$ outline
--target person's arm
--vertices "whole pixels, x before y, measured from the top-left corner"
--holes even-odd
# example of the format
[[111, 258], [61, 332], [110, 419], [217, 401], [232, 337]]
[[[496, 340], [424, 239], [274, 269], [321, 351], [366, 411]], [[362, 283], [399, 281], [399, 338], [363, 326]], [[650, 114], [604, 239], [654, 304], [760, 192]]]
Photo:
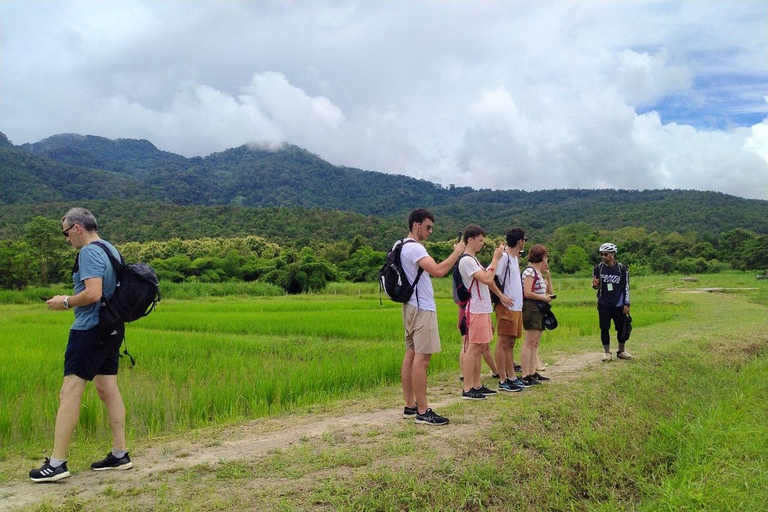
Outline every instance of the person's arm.
[[592, 289], [597, 289], [600, 285], [599, 270], [599, 266], [595, 266], [593, 272]]
[[[100, 278], [89, 278], [84, 280], [85, 290], [71, 296], [62, 295], [58, 295], [45, 302], [50, 309], [59, 310], [64, 310], [75, 307], [87, 306], [100, 301], [102, 294], [102, 288], [103, 280]], [[68, 297], [68, 302], [69, 308], [64, 306], [64, 299]]]
[[625, 297], [623, 311], [625, 315], [629, 314], [630, 308], [630, 296], [629, 277], [629, 273], [625, 266], [624, 270], [625, 276], [625, 291], [624, 289]]
[[515, 304], [512, 298], [505, 295], [498, 287], [496, 283], [495, 279], [492, 279], [490, 284], [488, 285], [492, 293], [493, 293], [498, 297], [500, 301], [505, 307], [510, 308]]
[[551, 274], [545, 259], [545, 264], [542, 265], [542, 273], [546, 283], [546, 292], [548, 296], [554, 294], [554, 290], [551, 278]]
[[465, 247], [464, 242], [461, 241], [454, 244], [454, 251], [444, 260], [438, 264], [432, 257], [428, 255], [418, 260], [418, 265], [433, 277], [440, 278], [444, 276], [452, 269], [456, 262], [464, 251]]
[[502, 244], [494, 250], [494, 255], [491, 263], [487, 269], [483, 269], [482, 267], [474, 273], [470, 276], [483, 284], [490, 287], [494, 280], [495, 272], [497, 265], [503, 254], [504, 250], [504, 245]]

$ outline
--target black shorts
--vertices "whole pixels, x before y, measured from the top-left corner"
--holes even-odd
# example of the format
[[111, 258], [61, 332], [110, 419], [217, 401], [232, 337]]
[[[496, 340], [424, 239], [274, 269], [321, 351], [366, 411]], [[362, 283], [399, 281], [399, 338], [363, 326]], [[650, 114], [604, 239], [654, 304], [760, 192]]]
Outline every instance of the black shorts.
[[72, 374], [91, 382], [96, 375], [117, 375], [118, 371], [119, 351], [124, 335], [124, 325], [119, 325], [107, 333], [102, 332], [97, 328], [86, 330], [70, 330], [69, 338], [64, 360], [64, 376]]

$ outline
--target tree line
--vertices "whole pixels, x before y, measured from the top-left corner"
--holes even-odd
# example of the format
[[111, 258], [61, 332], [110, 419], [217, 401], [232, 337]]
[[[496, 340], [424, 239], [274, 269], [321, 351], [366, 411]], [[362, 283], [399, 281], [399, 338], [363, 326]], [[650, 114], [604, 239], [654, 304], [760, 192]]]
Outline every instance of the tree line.
[[[256, 235], [186, 239], [174, 238], [165, 241], [127, 242], [116, 244], [126, 260], [150, 263], [162, 281], [185, 282], [261, 281], [277, 285], [290, 294], [321, 290], [331, 281], [375, 282], [386, 257], [386, 250], [374, 248], [365, 236], [359, 234], [348, 239], [328, 241], [321, 238], [279, 241]], [[551, 253], [550, 265], [555, 272], [565, 274], [586, 274], [600, 261], [598, 247], [602, 242], [611, 241], [619, 247], [618, 257], [636, 276], [651, 273], [712, 273], [730, 269], [765, 271], [768, 267], [768, 237], [739, 227], [717, 234], [649, 232], [646, 228], [628, 227], [612, 230], [596, 230], [587, 223], [576, 223], [557, 228], [548, 240], [531, 238], [529, 244], [546, 243]], [[36, 215], [24, 225], [24, 233], [20, 238], [0, 240], [0, 288], [13, 289], [69, 282], [76, 251], [62, 239], [60, 221]], [[440, 261], [452, 253], [453, 239], [424, 242], [430, 254]], [[493, 248], [504, 241], [504, 233], [490, 233], [485, 248], [479, 254], [481, 261], [489, 262]], [[387, 244], [391, 245], [402, 233], [391, 235]]]

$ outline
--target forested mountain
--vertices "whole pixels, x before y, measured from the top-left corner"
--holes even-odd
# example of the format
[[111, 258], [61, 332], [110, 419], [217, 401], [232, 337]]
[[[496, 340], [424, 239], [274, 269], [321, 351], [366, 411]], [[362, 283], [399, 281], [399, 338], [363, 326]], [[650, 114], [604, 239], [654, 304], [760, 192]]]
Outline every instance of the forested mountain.
[[768, 235], [768, 201], [750, 200], [713, 192], [670, 190], [635, 191], [619, 190], [556, 190], [529, 192], [517, 190], [497, 191], [450, 187], [408, 177], [335, 166], [296, 146], [286, 145], [276, 151], [243, 146], [202, 157], [188, 158], [159, 150], [148, 141], [73, 135], [58, 135], [33, 144], [14, 146], [0, 133], [0, 238], [21, 236], [24, 224], [35, 214], [57, 219], [73, 203], [82, 203], [93, 209], [115, 241], [165, 240], [173, 237], [242, 236], [254, 233], [287, 240], [326, 239], [332, 241], [360, 234], [380, 249], [405, 230], [408, 210], [422, 205], [437, 214], [436, 239], [451, 239], [469, 222], [482, 225], [491, 233], [500, 234], [512, 225], [519, 225], [546, 241], [558, 227], [581, 222], [598, 229], [613, 230], [629, 226], [662, 232], [695, 232], [714, 236], [737, 227]]

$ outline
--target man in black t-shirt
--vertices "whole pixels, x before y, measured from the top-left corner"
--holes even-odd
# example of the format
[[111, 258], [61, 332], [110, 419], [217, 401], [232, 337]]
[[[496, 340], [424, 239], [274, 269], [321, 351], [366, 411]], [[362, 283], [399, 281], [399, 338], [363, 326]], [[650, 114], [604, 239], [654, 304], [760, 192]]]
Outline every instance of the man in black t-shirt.
[[594, 267], [592, 287], [597, 290], [598, 301], [599, 323], [604, 354], [602, 361], [606, 362], [611, 360], [610, 343], [610, 325], [612, 320], [617, 333], [618, 343], [617, 359], [632, 359], [631, 355], [625, 351], [625, 344], [627, 340], [622, 338], [624, 324], [630, 309], [629, 274], [625, 266], [616, 260], [616, 246], [611, 243], [604, 243], [600, 247], [602, 262]]

